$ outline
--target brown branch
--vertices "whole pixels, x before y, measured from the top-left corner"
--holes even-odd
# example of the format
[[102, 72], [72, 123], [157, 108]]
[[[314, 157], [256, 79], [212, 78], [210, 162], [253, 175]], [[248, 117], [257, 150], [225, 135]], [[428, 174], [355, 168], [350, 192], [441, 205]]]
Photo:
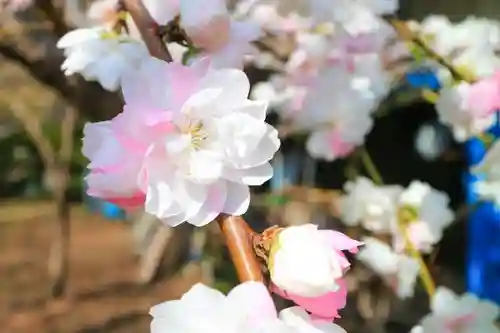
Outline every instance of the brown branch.
[[12, 103], [10, 107], [11, 111], [14, 116], [22, 125], [25, 130], [32, 139], [47, 169], [48, 168], [53, 167], [56, 163], [56, 154], [49, 141], [43, 134], [40, 122], [38, 118], [33, 116], [28, 112], [27, 112], [23, 106], [16, 103]]
[[49, 21], [52, 23], [54, 32], [58, 37], [62, 37], [65, 34], [72, 29], [72, 28], [67, 25], [64, 19], [64, 9], [54, 6], [53, 0], [37, 0], [34, 5], [41, 10]]
[[59, 153], [59, 159], [61, 163], [68, 167], [72, 156], [74, 144], [74, 131], [76, 123], [78, 116], [76, 109], [68, 105], [65, 109], [65, 113], [64, 118], [61, 124], [61, 133], [60, 137], [61, 143]]
[[140, 0], [123, 0], [124, 7], [130, 14], [140, 33], [142, 38], [147, 46], [151, 55], [167, 62], [172, 62], [173, 59], [159, 33], [159, 28], [157, 23], [156, 23]]
[[245, 220], [238, 216], [221, 215], [216, 219], [225, 237], [226, 243], [232, 260], [237, 272], [237, 274], [241, 282], [250, 281], [257, 281], [264, 282], [264, 278], [252, 246], [251, 235], [248, 231], [249, 227]]

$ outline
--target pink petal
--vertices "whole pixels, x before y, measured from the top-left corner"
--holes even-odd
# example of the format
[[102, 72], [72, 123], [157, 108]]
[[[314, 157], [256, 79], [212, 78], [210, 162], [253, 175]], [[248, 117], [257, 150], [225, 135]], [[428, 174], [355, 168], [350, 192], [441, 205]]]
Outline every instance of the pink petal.
[[138, 192], [133, 195], [129, 197], [109, 197], [106, 193], [96, 192], [89, 189], [87, 192], [87, 194], [93, 197], [97, 197], [117, 205], [118, 206], [127, 209], [129, 209], [143, 205], [145, 201], [145, 196], [143, 192]]
[[329, 244], [331, 244], [334, 249], [338, 251], [342, 251], [346, 250], [352, 253], [358, 253], [358, 247], [364, 245], [364, 243], [355, 240], [340, 232], [332, 230], [320, 230], [322, 235]]
[[496, 73], [495, 75], [471, 85], [469, 89], [468, 96], [466, 101], [467, 107], [475, 117], [486, 117], [500, 109], [500, 74]]
[[304, 297], [291, 294], [284, 291], [273, 285], [271, 286], [271, 290], [282, 297], [290, 300], [311, 313], [311, 317], [315, 319], [330, 320], [340, 317], [338, 311], [346, 306], [347, 288], [345, 281], [341, 280], [337, 280], [340, 288], [337, 292], [331, 292], [321, 296], [312, 298]]
[[347, 156], [354, 150], [356, 146], [353, 144], [344, 142], [339, 132], [337, 131], [332, 131], [330, 135], [329, 136], [329, 143], [330, 147], [335, 154], [337, 156], [342, 158]]

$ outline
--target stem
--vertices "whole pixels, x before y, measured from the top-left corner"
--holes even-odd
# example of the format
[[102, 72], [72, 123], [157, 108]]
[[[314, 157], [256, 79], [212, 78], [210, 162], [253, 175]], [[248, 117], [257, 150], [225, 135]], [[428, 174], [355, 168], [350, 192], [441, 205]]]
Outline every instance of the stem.
[[167, 62], [172, 62], [173, 60], [169, 51], [159, 34], [158, 25], [151, 16], [150, 14], [140, 0], [123, 0], [125, 8], [129, 12], [139, 31], [151, 55]]
[[459, 81], [463, 81], [471, 83], [475, 82], [476, 78], [465, 74], [456, 69], [454, 65], [447, 59], [436, 52], [428, 45], [426, 41], [421, 38], [418, 34], [410, 30], [405, 22], [395, 18], [389, 18], [387, 23], [391, 24], [398, 34], [401, 39], [412, 43], [418, 47], [427, 54], [429, 58], [434, 60], [444, 67], [448, 69], [454, 78]]
[[[436, 287], [428, 268], [425, 262], [419, 252], [411, 241], [408, 234], [407, 228], [401, 225], [400, 226], [400, 231], [403, 235], [405, 240], [406, 246], [411, 257], [417, 260], [420, 267], [419, 274], [425, 289], [430, 298], [432, 298], [435, 292]], [[363, 146], [360, 153], [364, 166], [370, 176], [375, 183], [380, 186], [384, 184], [383, 180], [376, 166], [370, 156], [367, 150]]]
[[409, 237], [407, 228], [403, 226], [400, 226], [400, 230], [403, 235], [405, 239], [406, 246], [410, 256], [417, 260], [420, 267], [419, 274], [424, 287], [426, 291], [430, 298], [434, 296], [436, 288], [433, 280], [429, 270], [425, 262], [420, 254]]
[[241, 282], [254, 281], [264, 282], [264, 278], [253, 249], [251, 239], [252, 235], [249, 231], [251, 230], [246, 221], [242, 218], [238, 216], [221, 215], [216, 219], [225, 237], [227, 247], [232, 260], [237, 272], [238, 277]]
[[383, 178], [365, 147], [361, 147], [363, 148], [360, 148], [360, 154], [363, 164], [371, 179], [379, 186], [384, 184]]

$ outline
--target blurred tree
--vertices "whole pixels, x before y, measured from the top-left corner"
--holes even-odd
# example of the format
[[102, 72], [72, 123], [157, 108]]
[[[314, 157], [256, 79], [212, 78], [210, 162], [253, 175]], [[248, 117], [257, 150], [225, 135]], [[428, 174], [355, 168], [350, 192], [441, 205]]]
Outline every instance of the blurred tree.
[[[74, 24], [68, 22], [67, 17], [72, 11], [65, 13], [64, 3], [58, 1], [36, 0], [29, 6], [23, 6], [16, 14], [6, 6], [0, 9], [0, 55], [3, 66], [2, 75], [15, 65], [19, 65], [23, 73], [8, 75], [2, 80], [10, 87], [15, 86], [19, 88], [7, 93], [3, 86], [0, 98], [19, 122], [32, 140], [44, 165], [44, 185], [55, 200], [57, 215], [50, 254], [48, 268], [52, 284], [51, 291], [53, 297], [61, 297], [65, 294], [68, 269], [68, 261], [70, 216], [67, 190], [71, 183], [69, 171], [73, 155], [75, 127], [80, 117], [88, 119], [100, 119], [109, 117], [120, 109], [121, 103], [119, 96], [105, 91], [96, 84], [87, 82], [78, 77], [66, 77], [60, 69], [64, 57], [62, 52], [56, 48], [56, 42], [60, 37], [73, 28]], [[57, 136], [60, 140], [52, 140], [44, 130], [45, 117], [34, 112], [42, 108], [54, 111], [48, 117], [58, 125]], [[63, 106], [57, 111], [53, 107], [58, 99], [64, 101]], [[27, 80], [31, 89], [19, 89]], [[14, 84], [21, 76], [26, 81], [19, 85]]]

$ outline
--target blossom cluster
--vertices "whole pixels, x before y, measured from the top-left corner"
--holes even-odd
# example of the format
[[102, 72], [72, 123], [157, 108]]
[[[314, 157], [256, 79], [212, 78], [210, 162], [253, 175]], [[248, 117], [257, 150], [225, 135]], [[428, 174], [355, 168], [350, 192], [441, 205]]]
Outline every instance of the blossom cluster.
[[[119, 0], [97, 0], [87, 14], [96, 25], [69, 32], [57, 42], [66, 57], [62, 69], [66, 75], [78, 74], [110, 91], [120, 90], [124, 100], [123, 110], [111, 120], [87, 124], [84, 129], [83, 153], [90, 161], [86, 178], [89, 194], [117, 204], [127, 209], [142, 208], [171, 227], [185, 222], [198, 226], [206, 225], [222, 214], [240, 216], [248, 210], [251, 194], [249, 186], [261, 186], [273, 176], [271, 160], [280, 147], [279, 131], [265, 121], [269, 110], [276, 111], [293, 132], [307, 132], [306, 148], [312, 157], [331, 161], [346, 157], [363, 144], [373, 125], [373, 114], [391, 89], [395, 79], [387, 64], [406, 53], [405, 43], [397, 43], [395, 29], [381, 17], [398, 11], [397, 0], [242, 0], [230, 12], [225, 0], [145, 0], [141, 2], [155, 22], [153, 28], [174, 60], [168, 62], [152, 57], [142, 35], [141, 27], [123, 9]], [[347, 302], [347, 285], [345, 277], [351, 266], [344, 252], [354, 253], [359, 260], [383, 278], [400, 298], [413, 297], [417, 277], [423, 270], [420, 253], [430, 254], [454, 218], [447, 196], [424, 182], [414, 181], [406, 188], [398, 185], [376, 185], [365, 177], [346, 183], [341, 205], [342, 220], [348, 227], [361, 226], [372, 234], [358, 242], [337, 231], [320, 229], [311, 224], [276, 229], [265, 254], [270, 283], [246, 282], [234, 288], [227, 296], [209, 287], [197, 284], [179, 300], [168, 301], [152, 308], [151, 333], [169, 330], [194, 333], [209, 330], [256, 332], [346, 332], [333, 322]], [[472, 70], [480, 80], [457, 80], [456, 74], [431, 57], [416, 62], [417, 66], [433, 69], [438, 79], [436, 106], [441, 122], [451, 126], [457, 139], [465, 140], [481, 133], [490, 126], [500, 103], [500, 80], [495, 52], [500, 36], [500, 27], [488, 21], [471, 19], [455, 26], [442, 17], [431, 17], [421, 23], [409, 22], [408, 26], [423, 36], [435, 52], [451, 58], [465, 78]], [[411, 333], [453, 332], [466, 328], [473, 332], [498, 332], [492, 324], [499, 308], [468, 295], [460, 298], [441, 286], [432, 299], [432, 311]], [[483, 195], [500, 201], [500, 172], [496, 171], [499, 143], [477, 169], [488, 174], [488, 181], [479, 190]], [[251, 86], [243, 67], [248, 63], [275, 71], [269, 80]], [[277, 312], [269, 292], [293, 301], [297, 306]], [[168, 42], [161, 29], [173, 25], [179, 30], [183, 41]], [[472, 36], [477, 32], [488, 37], [480, 41]], [[379, 235], [390, 236], [391, 243], [380, 241]], [[283, 55], [275, 51], [288, 48]]]
[[[238, 12], [260, 22], [264, 28], [284, 41], [295, 45], [279, 72], [272, 75], [268, 81], [256, 84], [252, 91], [252, 99], [269, 101], [272, 110], [278, 113], [284, 122], [290, 124], [292, 134], [296, 132], [308, 132], [307, 150], [312, 157], [331, 161], [348, 156], [359, 146], [363, 144], [373, 125], [372, 117], [378, 106], [390, 90], [394, 80], [390, 71], [386, 69], [389, 61], [397, 56], [398, 48], [390, 45], [396, 35], [393, 28], [379, 16], [383, 14], [391, 14], [398, 9], [398, 1], [339, 1], [304, 1], [301, 7], [295, 7], [286, 1], [243, 1]], [[266, 52], [254, 59], [257, 66], [269, 67], [274, 64], [269, 61]]]

